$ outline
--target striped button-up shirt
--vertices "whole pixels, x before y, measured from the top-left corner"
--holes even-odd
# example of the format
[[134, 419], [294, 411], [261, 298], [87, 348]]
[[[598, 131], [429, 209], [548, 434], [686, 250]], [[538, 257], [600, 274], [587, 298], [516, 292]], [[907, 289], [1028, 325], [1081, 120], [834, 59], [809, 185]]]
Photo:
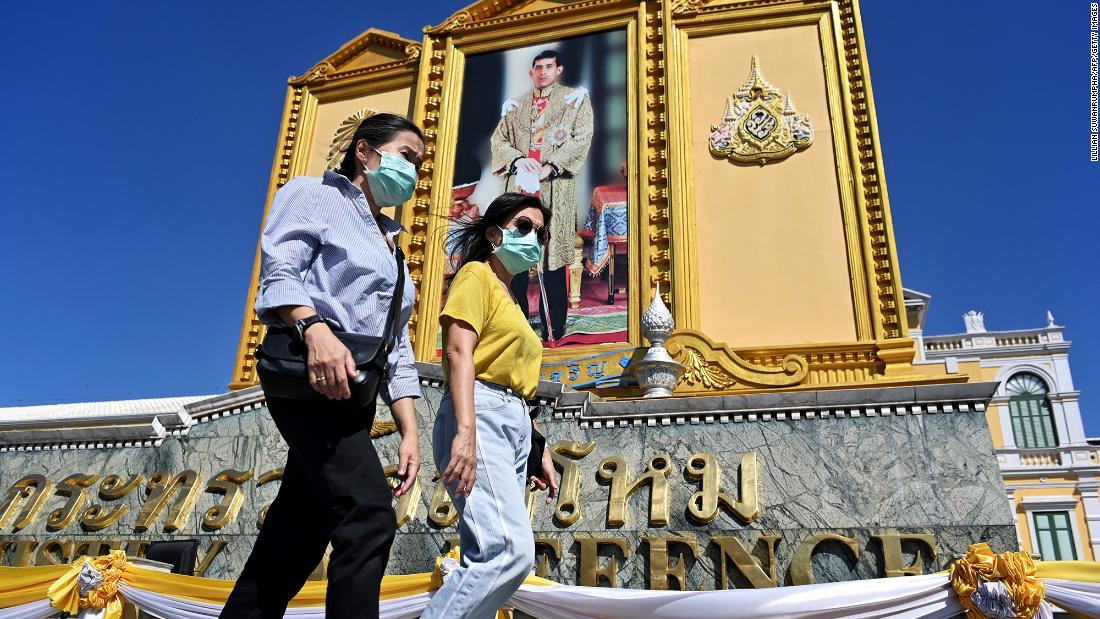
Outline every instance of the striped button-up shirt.
[[[278, 191], [270, 208], [261, 241], [261, 283], [255, 306], [259, 319], [268, 326], [284, 326], [275, 309], [283, 306], [309, 306], [323, 317], [336, 321], [344, 331], [376, 336], [384, 335], [386, 319], [396, 285], [397, 270], [395, 258], [387, 242], [404, 230], [401, 225], [381, 214], [376, 223], [362, 190], [342, 175], [327, 170], [322, 178], [297, 176]], [[404, 397], [420, 397], [421, 393], [407, 329], [416, 292], [406, 269], [403, 298], [399, 315], [399, 339], [389, 358], [389, 375], [381, 394], [387, 404]]]

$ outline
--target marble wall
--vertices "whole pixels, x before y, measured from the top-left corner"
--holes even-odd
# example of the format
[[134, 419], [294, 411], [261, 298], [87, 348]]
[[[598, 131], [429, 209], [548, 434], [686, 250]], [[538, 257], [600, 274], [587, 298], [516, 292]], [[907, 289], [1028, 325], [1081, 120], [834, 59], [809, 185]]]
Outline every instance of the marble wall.
[[[813, 576], [818, 582], [883, 576], [886, 565], [882, 545], [874, 536], [899, 533], [932, 535], [936, 554], [915, 541], [901, 544], [905, 565], [918, 562], [925, 571], [940, 569], [971, 543], [987, 540], [997, 552], [1016, 548], [1016, 537], [983, 413], [971, 413], [727, 423], [585, 428], [575, 419], [552, 419], [549, 411], [541, 417], [549, 442], [596, 443], [588, 456], [567, 458], [577, 466], [579, 515], [572, 524], [563, 524], [540, 499], [533, 502], [532, 524], [537, 538], [560, 541], [561, 555], [546, 557], [546, 576], [566, 584], [582, 581], [593, 565], [605, 568], [615, 559], [617, 584], [629, 587], [663, 586], [665, 581], [650, 583], [651, 574], [660, 573], [663, 547], [673, 563], [682, 555], [687, 589], [709, 589], [722, 586], [722, 551], [717, 538], [736, 538], [768, 569], [767, 536], [778, 535], [774, 560], [780, 585], [797, 582], [796, 553], [807, 538], [825, 531], [855, 539], [857, 553], [838, 541], [823, 542], [812, 556]], [[159, 447], [0, 453], [0, 488], [7, 489], [29, 474], [42, 474], [55, 485], [35, 516], [16, 531], [31, 499], [18, 499], [0, 528], [1, 563], [9, 565], [68, 561], [68, 554], [100, 550], [98, 542], [118, 542], [137, 552], [141, 540], [198, 537], [206, 577], [231, 578], [237, 574], [255, 540], [260, 510], [274, 498], [279, 481], [259, 485], [256, 478], [283, 465], [286, 448], [265, 411], [256, 409], [194, 426], [186, 436], [168, 439]], [[149, 477], [158, 470], [176, 474], [189, 468], [203, 476], [197, 497], [175, 531], [165, 531], [171, 503], [147, 531], [135, 531], [135, 522], [147, 496], [143, 486], [115, 501], [103, 500], [98, 482], [86, 492], [86, 505], [126, 506], [128, 511], [118, 522], [95, 532], [77, 521], [62, 528], [49, 525], [49, 515], [72, 499], [56, 492], [56, 485], [75, 473]], [[457, 532], [454, 524], [442, 527], [428, 519], [436, 486], [429, 439], [440, 396], [439, 389], [425, 388], [426, 397], [418, 403], [424, 464], [419, 476], [421, 491], [413, 516], [400, 528], [389, 566], [389, 573], [426, 572]], [[755, 453], [759, 472], [759, 515], [748, 524], [722, 504], [713, 520], [705, 525], [689, 513], [688, 504], [703, 482], [687, 473], [688, 460], [697, 453], [713, 454], [722, 471], [720, 490], [734, 501], [748, 498], [738, 468], [744, 454]], [[619, 457], [632, 472], [631, 480], [644, 472], [651, 457], [667, 453], [668, 524], [656, 524], [650, 520], [651, 485], [640, 486], [627, 500], [622, 524], [608, 524], [611, 484], [597, 473], [602, 459]], [[252, 479], [241, 484], [244, 499], [238, 515], [223, 527], [212, 529], [203, 518], [224, 496], [205, 490], [211, 478], [228, 469], [253, 472]], [[397, 433], [376, 440], [383, 463], [396, 461]], [[749, 586], [727, 558], [729, 586]], [[669, 535], [695, 541], [697, 556], [688, 544], [662, 542]], [[582, 570], [584, 552], [596, 555]], [[601, 544], [577, 541], [589, 538], [604, 540]], [[0, 510], [13, 501], [8, 493]], [[608, 540], [620, 540], [625, 552]]]

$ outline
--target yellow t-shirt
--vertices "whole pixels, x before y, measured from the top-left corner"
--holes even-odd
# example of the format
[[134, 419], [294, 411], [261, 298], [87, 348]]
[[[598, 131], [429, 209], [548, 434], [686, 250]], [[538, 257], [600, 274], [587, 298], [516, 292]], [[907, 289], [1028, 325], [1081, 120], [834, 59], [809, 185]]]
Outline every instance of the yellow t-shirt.
[[[480, 380], [511, 388], [525, 398], [533, 398], [537, 389], [542, 359], [542, 344], [518, 306], [487, 264], [480, 262], [471, 262], [461, 268], [451, 282], [441, 317], [445, 316], [468, 323], [477, 333], [478, 341], [473, 354], [475, 377]], [[443, 366], [445, 378], [449, 375], [448, 364], [444, 355]], [[447, 334], [444, 328], [443, 345], [446, 350]]]

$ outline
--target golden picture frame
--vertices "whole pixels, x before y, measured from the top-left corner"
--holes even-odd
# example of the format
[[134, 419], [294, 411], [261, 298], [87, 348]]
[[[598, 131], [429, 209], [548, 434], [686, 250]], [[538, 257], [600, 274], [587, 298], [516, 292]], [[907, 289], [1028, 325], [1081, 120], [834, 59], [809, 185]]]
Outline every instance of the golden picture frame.
[[[646, 111], [640, 67], [645, 63], [644, 47], [639, 41], [648, 7], [635, 1], [606, 0], [548, 8], [502, 18], [472, 19], [450, 19], [439, 27], [426, 29], [419, 96], [413, 120], [424, 127], [427, 139], [424, 177], [401, 221], [409, 230], [409, 259], [411, 276], [418, 288], [418, 300], [412, 328], [413, 347], [418, 360], [438, 361], [438, 318], [444, 296], [444, 279], [447, 266], [443, 236], [451, 208], [460, 120], [463, 81], [469, 57], [620, 30], [626, 35], [626, 167], [631, 170], [645, 169], [645, 173], [626, 175], [629, 225], [626, 325], [624, 341], [545, 349], [544, 378], [588, 388], [600, 382], [617, 382], [625, 372], [620, 361], [641, 344], [640, 311], [653, 288], [641, 275], [651, 271], [647, 259], [653, 238], [659, 238], [657, 227], [637, 206], [649, 189], [643, 181], [653, 173], [644, 154], [652, 150], [643, 129]], [[603, 357], [594, 370], [586, 364], [573, 372], [567, 368], [575, 360]], [[566, 370], [554, 371], [553, 365], [561, 363]]]

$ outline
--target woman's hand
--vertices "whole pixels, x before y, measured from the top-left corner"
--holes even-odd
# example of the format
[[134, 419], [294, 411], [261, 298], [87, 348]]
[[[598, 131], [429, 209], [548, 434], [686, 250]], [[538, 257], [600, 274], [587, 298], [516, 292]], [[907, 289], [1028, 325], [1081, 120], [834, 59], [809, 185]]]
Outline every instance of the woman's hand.
[[308, 350], [308, 358], [307, 363], [310, 383], [314, 390], [331, 399], [348, 399], [351, 395], [348, 379], [356, 375], [355, 363], [349, 350], [333, 333], [327, 324], [319, 323], [306, 330], [304, 339]]
[[541, 491], [549, 489], [549, 493], [545, 501], [547, 505], [552, 504], [556, 498], [558, 493], [558, 486], [557, 473], [553, 463], [549, 448], [544, 448], [541, 462], [542, 466], [542, 471], [540, 475], [531, 477], [531, 481], [537, 490]]
[[452, 442], [450, 457], [447, 468], [443, 473], [443, 481], [448, 487], [455, 481], [455, 496], [470, 496], [476, 479], [477, 460], [476, 455], [476, 430], [459, 428]]
[[393, 496], [398, 499], [409, 490], [415, 482], [419, 469], [419, 455], [418, 436], [416, 432], [404, 433], [399, 446], [398, 457], [398, 476], [402, 478], [400, 485], [393, 490]]

